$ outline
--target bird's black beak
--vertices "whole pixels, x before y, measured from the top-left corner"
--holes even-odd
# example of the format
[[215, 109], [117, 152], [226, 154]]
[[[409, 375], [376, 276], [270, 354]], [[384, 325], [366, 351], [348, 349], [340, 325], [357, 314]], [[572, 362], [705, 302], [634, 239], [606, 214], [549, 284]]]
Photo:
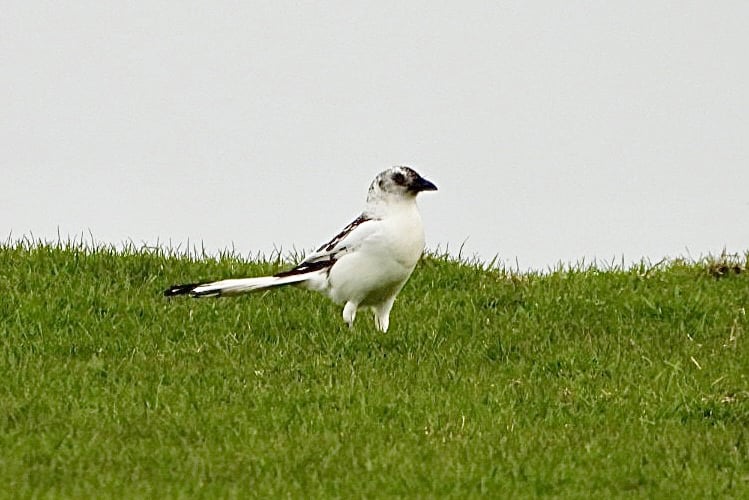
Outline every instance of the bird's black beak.
[[438, 190], [435, 184], [428, 180], [424, 178], [419, 176], [418, 178], [413, 181], [409, 187], [409, 190], [416, 193], [423, 191], [434, 191]]

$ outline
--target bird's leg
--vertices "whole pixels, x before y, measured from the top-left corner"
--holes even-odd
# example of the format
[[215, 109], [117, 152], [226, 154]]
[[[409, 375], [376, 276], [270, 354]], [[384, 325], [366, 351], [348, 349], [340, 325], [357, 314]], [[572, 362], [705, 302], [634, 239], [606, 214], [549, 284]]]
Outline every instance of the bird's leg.
[[395, 295], [379, 305], [374, 307], [374, 311], [375, 321], [377, 328], [384, 333], [387, 332], [389, 324], [389, 315], [394, 303]]
[[350, 301], [345, 304], [343, 311], [343, 320], [348, 324], [349, 328], [353, 328], [353, 323], [355, 319], [358, 305]]

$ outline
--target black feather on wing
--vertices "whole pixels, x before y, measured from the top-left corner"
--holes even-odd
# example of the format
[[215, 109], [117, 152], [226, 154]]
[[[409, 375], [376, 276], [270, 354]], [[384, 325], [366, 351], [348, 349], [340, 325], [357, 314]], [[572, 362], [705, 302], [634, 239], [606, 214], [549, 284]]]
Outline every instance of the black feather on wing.
[[349, 234], [357, 227], [363, 223], [372, 219], [364, 214], [362, 214], [344, 228], [340, 233], [335, 236], [328, 242], [319, 247], [315, 252], [327, 251], [331, 251]]
[[336, 261], [332, 258], [328, 260], [323, 260], [311, 262], [303, 262], [292, 269], [275, 274], [274, 277], [284, 277], [308, 273], [313, 272], [331, 267]]
[[204, 282], [199, 283], [190, 283], [186, 284], [174, 285], [163, 291], [164, 296], [171, 297], [169, 296], [185, 295], [189, 294], [196, 288], [206, 283]]
[[292, 269], [275, 274], [274, 277], [284, 277], [308, 273], [330, 268], [335, 264], [339, 253], [347, 250], [346, 245], [341, 245], [342, 241], [358, 227], [362, 224], [373, 219], [363, 214], [355, 219], [349, 224], [339, 233], [326, 243], [322, 245], [313, 253]]

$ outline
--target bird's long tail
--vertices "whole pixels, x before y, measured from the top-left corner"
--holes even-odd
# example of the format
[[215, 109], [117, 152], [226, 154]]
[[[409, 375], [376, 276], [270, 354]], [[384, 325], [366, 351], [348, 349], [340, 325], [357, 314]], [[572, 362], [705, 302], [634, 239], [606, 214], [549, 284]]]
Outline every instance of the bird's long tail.
[[274, 287], [304, 282], [311, 278], [309, 273], [304, 273], [285, 276], [267, 276], [250, 278], [230, 279], [212, 282], [182, 284], [178, 285], [173, 285], [164, 291], [164, 296], [188, 295], [195, 297], [207, 297], [230, 296], [255, 291], [259, 291]]

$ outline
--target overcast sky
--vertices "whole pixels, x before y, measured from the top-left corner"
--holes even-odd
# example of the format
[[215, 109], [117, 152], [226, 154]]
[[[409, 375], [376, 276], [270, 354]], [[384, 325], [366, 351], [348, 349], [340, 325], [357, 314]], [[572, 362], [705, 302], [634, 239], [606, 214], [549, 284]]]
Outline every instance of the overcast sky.
[[650, 259], [749, 250], [749, 1], [533, 1], [449, 2], [423, 1], [336, 2], [32, 1], [3, 0], [0, 18], [0, 234], [56, 239], [58, 232], [111, 243], [202, 242], [209, 251], [233, 247], [243, 255], [274, 250], [309, 249], [327, 240], [360, 212], [372, 177], [390, 165], [409, 164], [441, 189], [419, 196], [430, 249], [441, 246], [511, 265], [542, 270], [561, 262]]

